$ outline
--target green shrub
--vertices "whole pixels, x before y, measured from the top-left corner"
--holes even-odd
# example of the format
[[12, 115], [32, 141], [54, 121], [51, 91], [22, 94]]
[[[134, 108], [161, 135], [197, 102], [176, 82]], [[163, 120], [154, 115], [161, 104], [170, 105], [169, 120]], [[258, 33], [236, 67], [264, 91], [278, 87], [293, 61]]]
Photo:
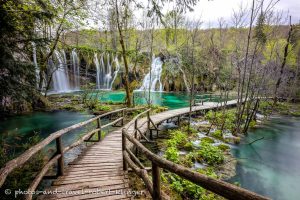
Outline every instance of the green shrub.
[[[16, 190], [26, 191], [36, 176], [40, 171], [44, 165], [46, 156], [44, 152], [41, 151], [34, 155], [26, 162], [20, 167], [13, 170], [8, 176], [4, 183], [1, 187], [1, 190], [9, 189], [12, 191], [18, 191]], [[7, 162], [15, 157], [10, 151], [9, 146], [8, 147], [4, 140], [0, 142], [0, 168], [2, 168], [5, 164]], [[28, 138], [27, 137], [27, 142], [19, 146], [21, 152], [23, 152], [39, 142], [41, 139], [38, 134], [36, 134]], [[24, 195], [14, 196], [14, 193], [10, 194], [4, 195], [1, 194], [1, 200], [23, 199]]]
[[170, 133], [171, 137], [170, 141], [169, 139], [167, 143], [168, 146], [172, 146], [176, 147], [183, 148], [184, 146], [188, 141], [187, 135], [181, 131], [179, 130], [175, 130]]
[[221, 130], [217, 130], [211, 134], [212, 136], [213, 137], [218, 139], [223, 140], [222, 131]]
[[108, 105], [100, 105], [98, 104], [95, 109], [95, 110], [100, 111], [109, 111], [113, 109]]
[[214, 140], [211, 138], [207, 137], [203, 137], [202, 139], [201, 137], [201, 142], [212, 143], [214, 143]]
[[187, 126], [184, 126], [180, 129], [183, 131], [188, 133], [192, 133], [193, 134], [199, 132], [197, 130], [190, 126], [186, 125]]
[[250, 124], [249, 122], [249, 127], [252, 128], [254, 128], [256, 125], [256, 121], [255, 120], [251, 120]]
[[176, 147], [170, 146], [172, 147], [168, 147], [165, 152], [165, 158], [173, 162], [178, 163], [179, 161], [179, 153]]
[[201, 148], [198, 152], [198, 161], [200, 158], [200, 160], [202, 159], [210, 165], [215, 165], [223, 163], [224, 159], [224, 156], [222, 152], [219, 148], [212, 145], [208, 143], [204, 142], [201, 143]]
[[223, 128], [231, 130], [233, 130], [235, 126], [235, 120], [236, 116], [235, 114], [235, 110], [226, 110], [224, 113], [223, 111], [217, 112], [210, 111], [205, 115], [205, 119], [210, 121], [210, 122], [214, 121], [216, 124], [220, 125], [224, 124]]
[[184, 157], [180, 162], [180, 164], [184, 165], [185, 167], [189, 167], [189, 168], [193, 166], [194, 163], [192, 162], [195, 160], [194, 157], [194, 153], [191, 152], [189, 153], [185, 156]]
[[[169, 180], [172, 189], [179, 193], [183, 200], [184, 199], [193, 199], [206, 200], [210, 200], [223, 199], [221, 198], [220, 198], [216, 195], [210, 192], [209, 192], [200, 186], [180, 177], [181, 176], [179, 176], [175, 174], [168, 174], [165, 176], [165, 180]], [[217, 178], [216, 174], [211, 170], [207, 170], [199, 170], [199, 173], [204, 174], [210, 177]]]

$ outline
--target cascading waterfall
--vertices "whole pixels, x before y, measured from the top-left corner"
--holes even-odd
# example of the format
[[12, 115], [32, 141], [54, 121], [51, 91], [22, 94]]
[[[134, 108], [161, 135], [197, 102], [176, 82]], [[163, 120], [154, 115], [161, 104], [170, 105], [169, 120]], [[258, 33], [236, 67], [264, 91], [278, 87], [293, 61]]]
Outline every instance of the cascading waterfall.
[[78, 89], [80, 89], [80, 62], [77, 54], [76, 49], [73, 49], [71, 53], [73, 70], [73, 81], [74, 85], [73, 85], [75, 90]]
[[114, 61], [116, 66], [116, 70], [114, 71], [113, 78], [110, 85], [110, 89], [111, 91], [114, 82], [117, 76], [120, 69], [120, 66], [117, 55], [116, 54]]
[[96, 66], [96, 84], [98, 89], [99, 89], [100, 81], [100, 66], [97, 53], [95, 53], [94, 56], [94, 62]]
[[[145, 76], [142, 86], [138, 89], [141, 90], [149, 90], [149, 86], [151, 91], [163, 91], [162, 84], [160, 79], [161, 77], [162, 67], [163, 63], [160, 57], [153, 57], [151, 67], [151, 71]], [[151, 81], [150, 78], [150, 73], [151, 75]], [[157, 86], [158, 83], [158, 88]]]
[[35, 68], [36, 75], [37, 85], [39, 82], [39, 78], [40, 78], [39, 74], [40, 72], [37, 61], [36, 49], [36, 45], [33, 41], [32, 43], [33, 51], [33, 60]]
[[[100, 59], [100, 63], [99, 61], [97, 53], [95, 53], [94, 56], [94, 62], [96, 66], [97, 73], [96, 76], [97, 76], [96, 79], [97, 89], [100, 89], [111, 90], [114, 82], [120, 69], [120, 67], [117, 55], [115, 57], [111, 62], [110, 57], [110, 55], [108, 54], [102, 53]], [[112, 66], [115, 62], [115, 69], [113, 73], [113, 66]], [[106, 59], [105, 61], [105, 57], [106, 55]]]
[[107, 56], [107, 66], [106, 71], [107, 69], [104, 79], [104, 86], [106, 89], [110, 89], [110, 82], [112, 78], [111, 71], [112, 71], [111, 67], [112, 68], [110, 61], [110, 57], [108, 53]]
[[58, 50], [54, 50], [54, 54], [56, 58], [57, 62], [56, 64], [52, 61], [54, 60], [50, 60], [49, 64], [52, 66], [52, 70], [54, 70], [53, 75], [53, 89], [54, 91], [59, 93], [62, 92], [66, 92], [71, 90], [69, 82], [68, 71], [67, 66], [67, 62], [65, 52], [63, 49], [60, 53]]

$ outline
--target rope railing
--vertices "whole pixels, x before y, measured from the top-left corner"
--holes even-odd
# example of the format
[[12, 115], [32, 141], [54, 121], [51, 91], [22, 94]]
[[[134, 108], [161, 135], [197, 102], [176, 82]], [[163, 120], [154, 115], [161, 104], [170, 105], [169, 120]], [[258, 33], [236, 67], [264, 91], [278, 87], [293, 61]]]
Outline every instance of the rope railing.
[[[135, 110], [140, 110], [145, 108], [131, 109], [133, 108], [122, 108], [106, 113], [97, 116], [85, 121], [60, 130], [55, 132], [51, 134], [40, 142], [30, 148], [16, 158], [7, 162], [4, 167], [0, 169], [0, 176], [1, 178], [0, 183], [0, 187], [3, 185], [7, 177], [13, 170], [22, 166], [33, 156], [39, 152], [49, 144], [55, 140], [56, 144], [56, 152], [43, 167], [39, 173], [35, 177], [28, 189], [28, 194], [25, 198], [28, 200], [32, 200], [32, 193], [37, 187], [50, 168], [57, 163], [57, 172], [56, 177], [59, 176], [64, 175], [64, 154], [75, 147], [79, 145], [83, 142], [97, 142], [101, 140], [101, 132], [104, 128], [115, 125], [119, 123], [123, 126], [124, 125], [125, 113], [127, 110], [131, 112]], [[62, 136], [74, 130], [78, 129], [94, 122], [97, 121], [97, 127], [91, 131], [85, 134], [75, 142], [68, 146], [63, 147], [62, 140]], [[110, 117], [113, 115], [117, 115], [118, 118], [106, 124], [102, 125], [100, 120], [105, 117]], [[98, 134], [98, 140], [91, 140], [96, 133]], [[121, 114], [120, 118], [118, 116]]]
[[[165, 194], [161, 190], [161, 186], [160, 173], [161, 169], [174, 173], [181, 177], [194, 183], [216, 194], [228, 199], [261, 200], [270, 199], [250, 191], [218, 179], [214, 179], [203, 174], [194, 171], [190, 169], [165, 159], [153, 153], [144, 146], [140, 141], [136, 134], [138, 130], [136, 125], [138, 124], [138, 120], [145, 120], [148, 125], [146, 129], [144, 129], [139, 126], [137, 126], [145, 132], [139, 134], [145, 134], [147, 130], [152, 130], [149, 124], [153, 123], [152, 127], [155, 126], [149, 115], [151, 109], [148, 109], [138, 115], [122, 129], [122, 141], [123, 163], [123, 170], [127, 171], [129, 166], [133, 172], [139, 176], [144, 182], [146, 187], [150, 193], [153, 199], [158, 200], [167, 198]], [[152, 165], [152, 181], [144, 166], [139, 160], [137, 156], [132, 151], [134, 148], [142, 153], [147, 159], [151, 161]], [[146, 113], [148, 118], [140, 119], [141, 116], [145, 115]], [[180, 117], [177, 119], [180, 120]]]

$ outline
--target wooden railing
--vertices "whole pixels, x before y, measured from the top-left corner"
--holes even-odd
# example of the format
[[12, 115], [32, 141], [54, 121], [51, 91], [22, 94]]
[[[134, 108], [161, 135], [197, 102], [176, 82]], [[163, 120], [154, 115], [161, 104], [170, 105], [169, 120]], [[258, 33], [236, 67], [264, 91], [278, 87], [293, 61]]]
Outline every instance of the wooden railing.
[[[55, 132], [51, 134], [40, 142], [32, 147], [16, 158], [6, 163], [4, 167], [0, 169], [0, 176], [1, 178], [0, 183], [0, 187], [3, 185], [8, 175], [15, 169], [21, 167], [25, 163], [33, 156], [39, 152], [54, 140], [56, 141], [56, 152], [54, 156], [46, 163], [30, 185], [28, 189], [28, 194], [25, 199], [32, 199], [32, 191], [36, 191], [35, 190], [45, 175], [52, 166], [57, 162], [57, 173], [56, 177], [59, 176], [64, 175], [64, 154], [68, 151], [84, 142], [97, 142], [101, 140], [101, 131], [105, 128], [114, 125], [121, 124], [118, 126], [123, 126], [124, 122], [125, 112], [129, 112], [138, 109], [133, 109], [123, 108], [117, 110], [100, 115], [88, 120], [71, 126]], [[85, 134], [79, 139], [77, 141], [66, 147], [63, 147], [62, 140], [62, 136], [74, 130], [90, 124], [97, 121], [97, 127], [91, 131]], [[101, 124], [101, 119], [108, 116], [111, 120], [114, 115], [118, 118], [104, 125]], [[98, 140], [92, 140], [93, 136], [97, 133], [98, 137]], [[137, 108], [142, 109], [144, 108]]]
[[[126, 172], [129, 166], [144, 182], [153, 199], [157, 200], [164, 199], [165, 195], [161, 190], [161, 186], [160, 173], [161, 169], [169, 171], [206, 189], [212, 192], [228, 199], [259, 200], [264, 200], [268, 198], [221, 180], [215, 179], [199, 173], [180, 165], [167, 160], [153, 153], [144, 146], [139, 140], [141, 138], [145, 139], [147, 130], [150, 130], [150, 135], [152, 129], [157, 129], [150, 116], [150, 110], [148, 109], [137, 116], [122, 129], [122, 141], [123, 163], [123, 168]], [[133, 150], [138, 151], [151, 161], [152, 165], [152, 181], [148, 173], [146, 168], [139, 160], [137, 156], [132, 152]], [[147, 118], [139, 119], [146, 114]], [[144, 128], [145, 123], [147, 123], [146, 129]], [[139, 121], [142, 123], [138, 126]], [[137, 135], [138, 132], [141, 135]]]

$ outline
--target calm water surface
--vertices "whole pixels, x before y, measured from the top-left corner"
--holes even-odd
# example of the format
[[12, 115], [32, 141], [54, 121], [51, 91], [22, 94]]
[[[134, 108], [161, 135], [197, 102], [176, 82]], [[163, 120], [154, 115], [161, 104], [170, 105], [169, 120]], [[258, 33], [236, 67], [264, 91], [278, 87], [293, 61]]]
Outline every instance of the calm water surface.
[[256, 139], [264, 137], [264, 139], [256, 142], [251, 145], [238, 145], [237, 148], [232, 149], [234, 156], [239, 159], [237, 167], [237, 174], [230, 182], [239, 182], [243, 187], [253, 191], [270, 197], [277, 200], [300, 200], [300, 118], [286, 117], [282, 117], [272, 118], [270, 122], [261, 127], [251, 131], [242, 143], [248, 143]]
[[[5, 142], [11, 147], [12, 153], [18, 154], [20, 153], [18, 150], [21, 144], [28, 142], [29, 138], [36, 134], [40, 136], [41, 139], [46, 137], [50, 134], [56, 131], [61, 129], [91, 118], [94, 116], [92, 115], [83, 113], [64, 111], [57, 111], [55, 112], [35, 112], [31, 114], [23, 115], [19, 116], [11, 117], [6, 120], [0, 121], [0, 132], [1, 142]], [[63, 140], [64, 144], [69, 144], [74, 141], [78, 138], [78, 134], [81, 130], [80, 129], [69, 133], [63, 136]]]

